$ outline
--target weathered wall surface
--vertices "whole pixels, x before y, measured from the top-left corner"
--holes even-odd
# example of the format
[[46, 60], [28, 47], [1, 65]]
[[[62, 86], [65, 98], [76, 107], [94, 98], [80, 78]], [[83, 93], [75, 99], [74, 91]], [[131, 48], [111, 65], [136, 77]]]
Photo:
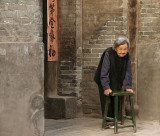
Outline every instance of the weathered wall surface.
[[76, 88], [75, 90], [76, 82], [76, 40], [76, 10], [75, 8], [76, 4], [76, 0], [64, 0], [58, 2], [58, 9], [59, 9], [58, 13], [59, 31], [59, 37], [58, 35], [59, 43], [59, 51], [58, 78], [58, 94], [63, 95], [76, 95]]
[[0, 71], [0, 135], [3, 136], [43, 136], [44, 126], [43, 95], [44, 68], [44, 52], [42, 40], [42, 4], [41, 0], [34, 0], [36, 1], [28, 0], [27, 1], [21, 0], [1, 0], [0, 3], [0, 64], [1, 62]]
[[58, 92], [58, 95], [65, 96], [76, 96], [77, 98], [77, 107], [78, 113], [81, 117], [81, 94], [80, 96], [81, 89], [82, 69], [82, 0], [65, 0], [61, 1], [58, 1], [58, 16], [59, 28], [58, 37], [59, 41], [58, 42], [59, 50], [58, 71], [58, 84], [57, 88]]
[[138, 51], [137, 57], [138, 55], [138, 101], [140, 113], [140, 117], [142, 118], [149, 119], [160, 119], [160, 107], [159, 109], [160, 101], [159, 97], [160, 93], [159, 89], [160, 73], [159, 71], [160, 67], [160, 41], [159, 43], [160, 35], [160, 1], [156, 0], [146, 0], [144, 1], [139, 1], [139, 11], [138, 32], [138, 39], [137, 43]]

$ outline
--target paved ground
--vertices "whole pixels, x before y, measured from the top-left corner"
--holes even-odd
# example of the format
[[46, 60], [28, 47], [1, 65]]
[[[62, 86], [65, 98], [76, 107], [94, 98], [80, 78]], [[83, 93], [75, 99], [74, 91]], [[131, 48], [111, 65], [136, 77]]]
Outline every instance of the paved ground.
[[[137, 118], [136, 121], [137, 127], [137, 131], [138, 132], [134, 133], [133, 128], [127, 128], [119, 129], [119, 133], [118, 134], [114, 134], [114, 132], [113, 128], [107, 129], [101, 129], [101, 127], [102, 119], [94, 118], [75, 118], [77, 119], [62, 120], [58, 120], [46, 119], [45, 122], [45, 136], [116, 136], [114, 135], [121, 136], [160, 136], [160, 123], [158, 120], [152, 121], [143, 121]], [[131, 122], [126, 122], [129, 123]]]

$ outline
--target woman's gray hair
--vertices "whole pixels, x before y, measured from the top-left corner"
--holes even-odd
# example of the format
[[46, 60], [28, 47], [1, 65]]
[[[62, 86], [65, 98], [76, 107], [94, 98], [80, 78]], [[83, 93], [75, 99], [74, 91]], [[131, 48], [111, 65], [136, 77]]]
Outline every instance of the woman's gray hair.
[[130, 43], [128, 38], [124, 36], [119, 36], [115, 41], [113, 47], [115, 49], [121, 45], [125, 44], [126, 42], [128, 46], [128, 50], [130, 47]]

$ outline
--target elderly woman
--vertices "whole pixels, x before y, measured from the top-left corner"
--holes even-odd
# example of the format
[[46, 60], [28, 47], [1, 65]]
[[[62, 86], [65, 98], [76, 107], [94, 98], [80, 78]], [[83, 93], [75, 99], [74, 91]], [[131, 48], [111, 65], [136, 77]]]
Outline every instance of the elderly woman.
[[[116, 91], [126, 90], [128, 92], [133, 92], [132, 87], [132, 81], [131, 64], [131, 60], [130, 56], [128, 52], [130, 45], [129, 40], [125, 37], [121, 36], [116, 39], [114, 43], [114, 46], [106, 49], [102, 56], [96, 73], [95, 80], [97, 82], [99, 89], [101, 103], [102, 115], [104, 114], [105, 100], [107, 95], [108, 97], [110, 93]], [[109, 106], [109, 109], [108, 116], [113, 117], [114, 117], [114, 110], [113, 112], [114, 101], [111, 96], [111, 102]], [[101, 77], [96, 77], [99, 76]]]

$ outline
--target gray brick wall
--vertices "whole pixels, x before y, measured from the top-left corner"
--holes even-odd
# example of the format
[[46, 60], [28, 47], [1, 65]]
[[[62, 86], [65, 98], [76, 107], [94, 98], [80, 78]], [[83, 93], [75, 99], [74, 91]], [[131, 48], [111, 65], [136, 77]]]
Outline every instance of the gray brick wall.
[[118, 17], [112, 20], [106, 21], [106, 24], [103, 26], [102, 26], [96, 30], [95, 30], [93, 34], [91, 35], [89, 40], [84, 41], [85, 43], [83, 45], [83, 50], [84, 58], [83, 56], [84, 62], [84, 66], [88, 66], [86, 65], [93, 66], [97, 66], [98, 62], [99, 62], [99, 58], [100, 58], [103, 52], [107, 47], [111, 47], [113, 45], [114, 41], [117, 37], [117, 36], [121, 35], [125, 35], [127, 34], [127, 30], [126, 17], [121, 17], [123, 16], [119, 17]]
[[114, 6], [112, 1], [104, 1], [102, 0], [101, 2], [97, 1], [97, 2], [89, 0], [86, 0], [83, 4], [83, 14], [83, 45], [82, 43], [83, 51], [82, 49], [83, 53], [82, 61], [83, 59], [82, 80], [81, 86], [82, 88], [82, 93], [81, 91], [82, 99], [83, 111], [86, 115], [88, 114], [93, 115], [91, 114], [96, 114], [100, 115], [101, 111], [100, 103], [99, 98], [99, 93], [98, 88], [94, 81], [93, 80], [96, 68], [97, 68], [100, 58], [102, 54], [105, 49], [112, 46], [115, 39], [120, 35], [128, 35], [127, 28], [128, 27], [127, 22], [127, 18], [126, 14], [125, 7], [121, 7], [122, 4], [125, 4], [123, 2], [115, 1]]
[[23, 0], [15, 0], [11, 1], [7, 0], [8, 1], [0, 1], [0, 13], [1, 11], [0, 18], [0, 42], [42, 42], [42, 18], [42, 1], [38, 0], [34, 1], [27, 1], [27, 2]]
[[139, 37], [138, 35], [140, 41], [147, 40], [154, 40], [158, 38], [157, 36], [158, 36], [160, 31], [159, 28], [159, 12], [160, 14], [159, 6], [160, 8], [159, 2], [151, 2], [147, 1], [145, 2], [140, 4], [141, 7], [140, 12], [140, 28], [138, 33]]
[[113, 47], [112, 46], [116, 37], [120, 35], [126, 35], [127, 33], [127, 28], [126, 21], [127, 23], [126, 17], [121, 16], [107, 21], [106, 22], [103, 26], [102, 26], [96, 30], [94, 32], [91, 36], [90, 39], [85, 41], [85, 44], [83, 44], [83, 70], [82, 77], [83, 75], [82, 86], [82, 98], [84, 110], [84, 113], [100, 113], [99, 93], [98, 90], [97, 86], [93, 80], [96, 68], [97, 68], [100, 58], [104, 50], [109, 47]]
[[82, 67], [82, 0], [67, 0], [63, 1], [59, 1], [59, 12], [58, 16], [59, 20], [59, 50], [58, 79], [58, 95], [67, 96], [76, 96], [77, 98], [77, 114], [78, 116], [82, 116], [81, 97], [81, 93]]
[[78, 81], [76, 69], [76, 0], [65, 0], [63, 1], [59, 1], [59, 9], [58, 13], [59, 19], [59, 51], [58, 78], [58, 94], [61, 95], [71, 95], [76, 96], [76, 92], [77, 92], [76, 88]]

